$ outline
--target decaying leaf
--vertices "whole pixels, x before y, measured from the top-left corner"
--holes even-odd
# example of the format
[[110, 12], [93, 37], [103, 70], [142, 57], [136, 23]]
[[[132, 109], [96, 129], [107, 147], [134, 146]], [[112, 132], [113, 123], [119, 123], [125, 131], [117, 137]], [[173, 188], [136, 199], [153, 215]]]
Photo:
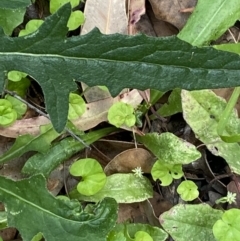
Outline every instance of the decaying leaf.
[[176, 27], [180, 30], [181, 30], [186, 23], [190, 15], [190, 13], [183, 13], [181, 10], [193, 7], [196, 5], [197, 0], [150, 0], [154, 14], [155, 14], [156, 18], [170, 23]]
[[150, 173], [152, 167], [154, 163], [154, 158], [146, 149], [140, 148], [135, 148], [124, 151], [111, 160], [105, 168], [104, 170], [107, 175], [110, 175], [114, 173], [131, 173], [134, 168], [140, 167], [144, 173]]
[[83, 26], [81, 34], [85, 34], [89, 32], [95, 27], [99, 28], [99, 29], [102, 33], [107, 34], [119, 33], [126, 34], [127, 32], [127, 17], [126, 13], [125, 0], [101, 0], [103, 1], [88, 0], [86, 3], [84, 13], [86, 20]]

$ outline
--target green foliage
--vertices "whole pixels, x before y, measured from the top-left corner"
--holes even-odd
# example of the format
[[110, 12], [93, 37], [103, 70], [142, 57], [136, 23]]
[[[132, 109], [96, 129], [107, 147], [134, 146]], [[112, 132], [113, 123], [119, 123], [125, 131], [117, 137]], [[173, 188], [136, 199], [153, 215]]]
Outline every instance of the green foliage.
[[217, 220], [221, 218], [223, 212], [212, 208], [206, 204], [196, 204], [194, 205], [180, 204], [175, 206], [168, 211], [161, 214], [159, 219], [161, 224], [165, 231], [170, 234], [174, 241], [198, 240], [211, 241], [215, 241], [213, 234], [212, 228], [214, 224]]
[[216, 222], [213, 227], [213, 233], [217, 241], [227, 241], [231, 240], [234, 241], [238, 241], [240, 236], [240, 225], [239, 227], [240, 219], [240, 210], [234, 208], [226, 211], [225, 211], [220, 220], [216, 221]]
[[7, 100], [12, 104], [12, 108], [16, 111], [17, 115], [17, 119], [21, 119], [22, 116], [26, 113], [27, 109], [27, 105], [19, 100], [9, 95], [6, 95], [5, 98]]
[[24, 36], [30, 34], [34, 32], [41, 26], [44, 21], [40, 19], [33, 19], [31, 20], [26, 24], [25, 29], [24, 29], [19, 32], [19, 36]]
[[12, 70], [14, 71], [9, 71], [8, 74], [8, 79], [14, 82], [18, 82], [19, 81], [27, 76], [27, 74], [19, 71], [16, 71]]
[[177, 191], [178, 193], [184, 201], [191, 201], [197, 198], [199, 194], [198, 188], [196, 184], [192, 181], [184, 181], [178, 186]]
[[79, 4], [80, 0], [50, 0], [50, 11], [52, 14], [56, 12], [59, 8], [65, 4], [70, 2], [72, 8], [76, 7]]
[[[239, 68], [240, 56], [217, 50], [211, 47], [199, 48], [194, 47], [174, 37], [162, 38], [156, 38], [139, 35], [131, 37], [117, 34], [113, 35], [103, 35], [96, 29], [85, 35], [72, 38], [66, 38], [67, 29], [67, 22], [71, 13], [71, 6], [67, 4], [60, 8], [58, 12], [47, 18], [36, 33], [28, 35], [28, 37], [10, 38], [0, 32], [0, 73], [2, 73], [0, 80], [0, 93], [3, 89], [5, 78], [4, 71], [17, 70], [27, 73], [35, 79], [41, 85], [45, 98], [46, 110], [49, 114], [55, 129], [60, 132], [66, 124], [68, 112], [68, 101], [69, 93], [76, 90], [76, 85], [71, 79], [80, 79], [89, 86], [104, 85], [108, 87], [110, 92], [115, 96], [124, 88], [149, 89], [155, 89], [166, 91], [174, 88], [189, 89], [199, 89], [237, 86], [239, 82]], [[49, 85], [47, 79], [51, 79], [51, 89]], [[141, 48], [147, 44], [148, 48]], [[48, 49], [48, 55], [45, 54]]]
[[[6, 205], [8, 216], [8, 225], [12, 227], [16, 227], [21, 233], [23, 240], [31, 240], [35, 235], [41, 231], [45, 239], [45, 240], [58, 241], [70, 240], [75, 241], [79, 240], [84, 241], [95, 241], [97, 236], [99, 241], [105, 241], [106, 236], [115, 224], [117, 217], [117, 204], [115, 200], [110, 198], [106, 198], [94, 206], [94, 212], [90, 213], [85, 211], [81, 206], [78, 201], [74, 200], [70, 201], [57, 199], [48, 192], [46, 188], [46, 181], [42, 175], [35, 175], [30, 178], [16, 182], [4, 177], [0, 177], [0, 201]], [[44, 220], [44, 222], [36, 222], [36, 220]]]
[[173, 180], [174, 179], [178, 179], [182, 177], [183, 176], [182, 165], [178, 164], [168, 164], [160, 160], [157, 160], [151, 170], [151, 172], [152, 176], [155, 181], [158, 179], [161, 181], [161, 185], [163, 186], [167, 186], [171, 184]]
[[121, 102], [117, 102], [111, 106], [108, 112], [108, 120], [111, 124], [117, 126], [115, 127], [120, 127], [124, 125], [128, 126], [127, 127], [133, 127], [136, 121], [136, 118], [134, 114], [134, 108], [130, 105], [126, 103]]
[[148, 241], [153, 241], [152, 237], [147, 233], [143, 231], [139, 231], [133, 236], [135, 236], [134, 241], [143, 241], [141, 240]]
[[5, 127], [11, 125], [17, 118], [17, 113], [15, 109], [13, 107], [10, 101], [6, 99], [0, 99], [0, 125], [1, 127]]
[[41, 126], [40, 129], [41, 133], [37, 136], [28, 135], [30, 134], [20, 136], [18, 137], [12, 147], [7, 151], [0, 157], [0, 163], [4, 163], [17, 157], [19, 157], [25, 153], [29, 151], [31, 151], [46, 152], [50, 147], [51, 142], [57, 137], [61, 135], [55, 131], [52, 126], [53, 125], [47, 125], [45, 126]]
[[69, 31], [77, 29], [78, 27], [84, 23], [84, 19], [85, 21], [84, 15], [81, 11], [77, 10], [77, 11], [72, 12], [70, 16], [68, 21], [67, 26], [69, 29]]
[[78, 176], [82, 177], [82, 179], [77, 186], [77, 190], [82, 194], [88, 196], [93, 195], [100, 191], [104, 186], [106, 182], [106, 176], [101, 166], [97, 160], [90, 158], [84, 158], [86, 159], [81, 159], [73, 163], [70, 168], [70, 174], [74, 176]]
[[86, 111], [86, 105], [82, 97], [77, 94], [71, 93], [70, 92], [69, 99], [69, 109], [68, 118], [71, 120], [77, 119], [79, 117]]
[[6, 35], [11, 35], [11, 34], [15, 27], [16, 27], [23, 22], [24, 15], [26, 11], [26, 7], [31, 4], [31, 0], [5, 0], [1, 0], [0, 3], [0, 25], [3, 29]]
[[209, 45], [210, 41], [218, 39], [227, 29], [234, 25], [234, 24], [239, 18], [239, 12], [240, 8], [238, 4], [238, 0], [227, 1], [225, 0], [219, 0], [211, 1], [199, 0], [195, 9], [193, 13], [182, 30], [178, 35], [179, 38], [190, 43], [195, 46]]
[[17, 92], [16, 93], [16, 94], [23, 98], [25, 97], [27, 90], [30, 85], [30, 83], [29, 79], [25, 78], [24, 78], [22, 79], [20, 80], [22, 81], [16, 81], [18, 82], [12, 81], [8, 81], [7, 89], [11, 91]]
[[159, 135], [160, 134], [154, 133], [150, 133], [143, 136], [138, 137], [139, 141], [143, 143], [158, 159], [167, 164], [175, 165], [176, 164], [187, 164], [192, 162], [199, 158], [200, 158], [201, 154], [200, 153], [196, 148], [195, 146], [187, 142], [171, 133], [167, 132]]
[[117, 173], [107, 177], [106, 183], [102, 189], [94, 195], [90, 196], [82, 195], [75, 189], [69, 194], [72, 199], [78, 199], [83, 201], [96, 202], [101, 200], [106, 197], [110, 197], [115, 199], [119, 203], [129, 203], [140, 202], [152, 197], [153, 195], [153, 191], [152, 186], [149, 180], [145, 177], [141, 178], [137, 177], [133, 174], [125, 174]]
[[[23, 174], [32, 175], [36, 174], [41, 173], [45, 176], [48, 177], [50, 173], [62, 163], [67, 160], [71, 157], [76, 153], [84, 149], [86, 147], [77, 140], [76, 140], [71, 137], [64, 139], [57, 143], [49, 149], [49, 151], [42, 153], [38, 153], [29, 158], [22, 170]], [[90, 144], [116, 130], [112, 127], [108, 127], [110, 128], [105, 128], [88, 133], [80, 136], [83, 141], [87, 144]]]
[[167, 239], [168, 235], [165, 231], [157, 227], [152, 226], [147, 224], [135, 223], [124, 223], [122, 224], [116, 224], [112, 231], [108, 234], [107, 241], [117, 241], [121, 240], [128, 241], [138, 240], [139, 239], [134, 239], [134, 237], [137, 233], [142, 232], [142, 238], [144, 238], [139, 240], [145, 240], [143, 235], [146, 235], [148, 239], [151, 238], [150, 240], [157, 241], [164, 241]]
[[[182, 90], [182, 102], [183, 114], [184, 118], [195, 134], [206, 146], [214, 155], [220, 156], [224, 158], [229, 165], [232, 171], [236, 173], [240, 174], [240, 162], [237, 161], [240, 154], [239, 143], [227, 143], [222, 140], [218, 134], [217, 130], [218, 124], [223, 112], [227, 105], [225, 100], [220, 97], [216, 96], [211, 90], [191, 91]], [[225, 136], [230, 136], [240, 132], [240, 121], [236, 112], [232, 110], [229, 117], [227, 124], [223, 133], [221, 133]]]

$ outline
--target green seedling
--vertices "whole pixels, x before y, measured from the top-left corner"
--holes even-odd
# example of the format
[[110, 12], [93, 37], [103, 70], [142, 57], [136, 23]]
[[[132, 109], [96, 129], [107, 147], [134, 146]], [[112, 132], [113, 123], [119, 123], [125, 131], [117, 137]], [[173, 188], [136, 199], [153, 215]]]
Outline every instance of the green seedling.
[[0, 126], [5, 127], [6, 127], [14, 123], [17, 118], [17, 112], [14, 110], [12, 105], [11, 102], [5, 99], [0, 99]]
[[216, 222], [213, 227], [213, 233], [217, 241], [236, 241], [240, 240], [240, 225], [239, 227], [240, 219], [240, 210], [238, 209], [230, 209], [223, 214], [221, 219]]
[[7, 213], [4, 211], [0, 211], [0, 230], [6, 228], [7, 226]]
[[158, 178], [161, 182], [162, 187], [163, 186], [167, 186], [171, 184], [173, 180], [174, 179], [178, 179], [182, 177], [183, 176], [182, 165], [178, 164], [172, 165], [174, 164], [167, 164], [160, 160], [157, 160], [153, 166], [151, 172], [152, 178], [156, 181]]
[[69, 2], [70, 2], [72, 8], [76, 7], [79, 4], [80, 0], [51, 0], [50, 3], [50, 13], [52, 14], [56, 12], [60, 7]]
[[89, 196], [93, 195], [100, 191], [104, 186], [106, 182], [106, 176], [101, 166], [98, 162], [97, 160], [91, 158], [87, 158], [85, 159], [81, 159], [72, 164], [71, 168], [70, 166], [70, 171], [71, 175], [76, 176], [80, 176], [83, 178], [82, 179], [77, 186], [77, 188], [78, 192], [84, 195]]
[[28, 87], [29, 89], [30, 84], [30, 80], [25, 77], [26, 78], [24, 78], [19, 81], [15, 82], [16, 81], [11, 81], [9, 80], [7, 85], [7, 89], [10, 91], [13, 91], [18, 95], [23, 98], [25, 97]]
[[26, 24], [25, 29], [21, 30], [19, 33], [19, 37], [24, 36], [30, 34], [34, 32], [41, 26], [44, 21], [40, 19], [33, 19], [31, 20]]
[[8, 76], [7, 76], [9, 80], [14, 81], [12, 82], [17, 82], [21, 80], [27, 76], [27, 74], [23, 72], [12, 70], [14, 71], [9, 71], [8, 74]]
[[[81, 25], [83, 24], [85, 20], [84, 15], [81, 11], [77, 10], [75, 11], [73, 11], [70, 16], [68, 21], [67, 26], [69, 29], [69, 31], [75, 30], [76, 29]], [[50, 13], [54, 13], [63, 5], [69, 2], [70, 2], [72, 8], [76, 7], [79, 3], [81, 1], [77, 0], [51, 0], [50, 3]]]
[[69, 106], [68, 119], [71, 120], [77, 119], [79, 117], [86, 111], [86, 105], [82, 97], [76, 94], [72, 93], [70, 93], [69, 98]]
[[14, 97], [10, 96], [11, 95], [6, 95], [5, 98], [7, 100], [12, 104], [12, 108], [16, 111], [17, 115], [17, 119], [21, 119], [24, 114], [26, 113], [27, 109], [27, 105]]
[[178, 193], [184, 201], [191, 201], [197, 198], [199, 194], [198, 188], [196, 184], [192, 181], [184, 181], [178, 186], [177, 191]]
[[132, 127], [134, 126], [136, 122], [136, 118], [134, 114], [134, 109], [131, 105], [121, 102], [117, 102], [111, 106], [108, 112], [108, 121], [113, 125], [119, 128], [120, 127], [123, 125], [125, 125], [128, 127]]
[[71, 31], [77, 29], [78, 27], [84, 23], [85, 19], [83, 12], [79, 11], [79, 10], [72, 12], [70, 16], [68, 21], [67, 26], [70, 32]]

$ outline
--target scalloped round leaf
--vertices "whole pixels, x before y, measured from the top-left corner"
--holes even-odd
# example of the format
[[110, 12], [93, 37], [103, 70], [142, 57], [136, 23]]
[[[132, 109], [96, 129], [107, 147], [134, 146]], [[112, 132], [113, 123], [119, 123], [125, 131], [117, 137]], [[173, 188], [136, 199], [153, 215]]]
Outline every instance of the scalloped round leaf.
[[17, 119], [19, 119], [26, 113], [27, 109], [27, 105], [21, 101], [17, 99], [16, 98], [9, 95], [6, 95], [5, 98], [7, 100], [12, 104], [12, 108], [17, 112]]
[[86, 104], [81, 96], [77, 94], [71, 93], [70, 92], [69, 99], [69, 108], [68, 117], [71, 121], [72, 120], [76, 119], [82, 115], [83, 115], [86, 110]]
[[239, 227], [240, 219], [240, 210], [238, 209], [232, 209], [225, 211], [226, 212], [222, 215], [222, 219], [217, 221], [213, 226], [213, 233], [215, 237], [218, 241], [222, 241], [239, 240], [240, 234], [240, 225]]
[[98, 161], [92, 158], [86, 158], [84, 159], [80, 159], [73, 163], [70, 168], [70, 174], [74, 176], [80, 176], [84, 178], [86, 178], [89, 176], [101, 173], [104, 173], [102, 168]]
[[22, 36], [24, 36], [30, 34], [34, 32], [41, 26], [44, 21], [40, 19], [34, 19], [30, 20], [26, 25], [24, 30], [23, 28], [19, 33], [19, 37]]
[[186, 180], [187, 181], [182, 181], [180, 185], [178, 186], [177, 191], [178, 193], [184, 201], [191, 201], [197, 198], [199, 194], [198, 188], [196, 184], [192, 181]]
[[72, 164], [70, 168], [70, 174], [74, 176], [81, 176], [82, 178], [81, 182], [77, 185], [77, 188], [78, 192], [84, 195], [89, 196], [93, 195], [101, 190], [104, 186], [106, 182], [106, 175], [103, 171], [103, 170], [101, 166], [97, 161], [97, 160], [91, 158], [87, 158], [85, 159], [81, 159]]
[[84, 23], [85, 19], [83, 12], [82, 12], [78, 10], [73, 12], [72, 12], [70, 16], [68, 21], [67, 26], [69, 29], [69, 31], [75, 30], [76, 29], [81, 25]]
[[17, 118], [17, 113], [12, 107], [12, 105], [8, 100], [4, 99], [0, 99], [0, 126], [1, 126], [5, 127], [12, 124]]
[[23, 72], [12, 70], [14, 71], [9, 71], [8, 74], [8, 79], [14, 82], [17, 82], [21, 80], [27, 76], [27, 74]]
[[89, 196], [93, 195], [98, 192], [102, 189], [106, 182], [106, 177], [105, 173], [99, 173], [97, 174], [92, 175], [85, 177], [87, 178], [83, 178], [83, 182], [82, 180], [79, 184], [78, 182], [77, 188], [78, 192], [84, 195]]
[[192, 162], [196, 160], [201, 157], [201, 153], [197, 150], [195, 146], [188, 142], [180, 138], [179, 138], [173, 134], [168, 132], [166, 132], [159, 135], [158, 133], [150, 133], [143, 136], [138, 137], [138, 140], [142, 142], [149, 150], [161, 160], [165, 162], [165, 163], [174, 164], [187, 164]]
[[129, 127], [135, 126], [134, 125], [136, 121], [136, 118], [134, 114], [134, 108], [130, 105], [126, 103], [121, 102], [117, 102], [111, 106], [108, 112], [108, 121], [113, 125], [119, 128], [119, 127], [123, 125], [127, 125]]
[[182, 177], [183, 175], [182, 166], [180, 165], [173, 165], [162, 162], [164, 161], [158, 160], [157, 160], [153, 166], [153, 167], [151, 171], [152, 176], [155, 181], [158, 179], [161, 181], [161, 185], [163, 186], [167, 186], [170, 185], [173, 180], [173, 178], [176, 179], [178, 179]]

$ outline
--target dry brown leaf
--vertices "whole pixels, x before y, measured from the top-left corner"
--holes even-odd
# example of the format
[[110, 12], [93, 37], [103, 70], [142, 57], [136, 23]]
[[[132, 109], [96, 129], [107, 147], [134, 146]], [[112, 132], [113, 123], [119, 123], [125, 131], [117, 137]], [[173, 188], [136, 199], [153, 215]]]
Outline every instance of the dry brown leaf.
[[155, 161], [154, 162], [154, 158], [147, 150], [140, 148], [135, 148], [124, 151], [118, 155], [112, 160], [107, 165], [104, 170], [107, 176], [116, 173], [131, 173], [133, 169], [137, 167], [141, 167], [142, 171], [145, 173], [150, 173], [152, 167]]
[[125, 0], [105, 0], [99, 1], [91, 0], [87, 0], [86, 3], [84, 13], [86, 20], [83, 26], [81, 34], [86, 34], [89, 32], [95, 27], [99, 28], [100, 31], [105, 34], [111, 34], [116, 33], [127, 34], [127, 26], [128, 24], [126, 12]]
[[145, 0], [127, 0], [128, 6], [127, 5], [128, 13], [128, 33], [129, 35], [133, 35], [137, 34], [136, 26], [135, 26], [139, 21], [142, 15], [144, 15], [146, 11], [145, 6]]
[[180, 30], [182, 29], [190, 15], [190, 13], [189, 12], [185, 13], [181, 11], [188, 8], [196, 7], [195, 6], [198, 0], [149, 0], [152, 6], [152, 8], [156, 18], [167, 22], [170, 23], [176, 27]]

